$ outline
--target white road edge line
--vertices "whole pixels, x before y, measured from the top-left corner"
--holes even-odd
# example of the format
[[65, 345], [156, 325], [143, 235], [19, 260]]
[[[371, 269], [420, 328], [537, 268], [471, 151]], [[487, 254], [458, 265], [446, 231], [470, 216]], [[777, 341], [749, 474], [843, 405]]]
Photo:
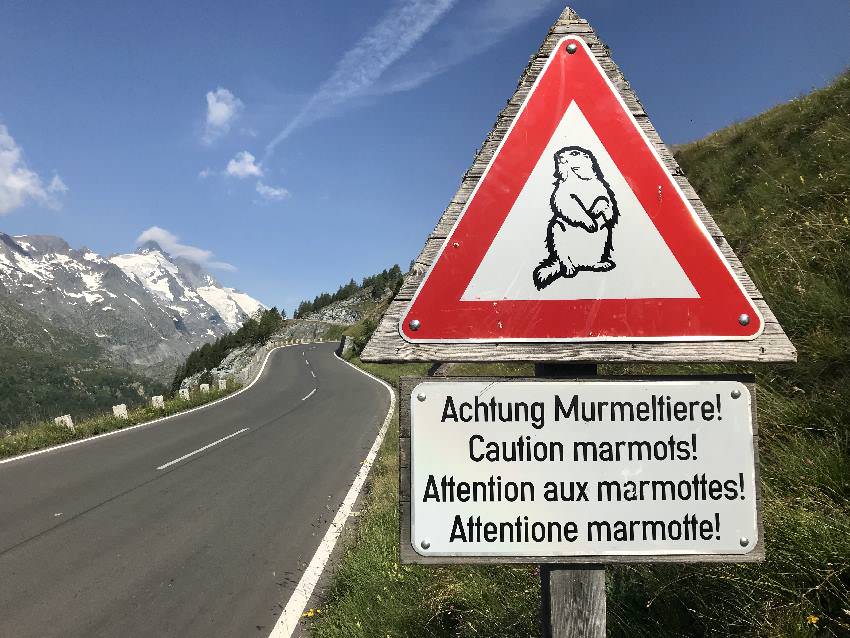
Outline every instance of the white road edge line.
[[387, 383], [339, 357], [335, 354], [340, 361], [378, 382], [387, 390], [390, 396], [390, 404], [387, 414], [374, 442], [350, 488], [313, 557], [303, 574], [268, 638], [291, 638], [298, 628], [301, 617], [325, 568], [363, 487], [380, 448], [395, 410], [396, 400], [395, 392]]
[[251, 429], [246, 427], [230, 434], [202, 447], [180, 457], [164, 464], [156, 468], [158, 470], [163, 470], [179, 462], [191, 457], [216, 445]]
[[250, 384], [238, 391], [216, 400], [193, 408], [154, 420], [92, 436], [45, 448], [0, 460], [0, 465], [24, 459], [30, 457], [89, 442], [106, 437], [130, 431], [165, 421], [207, 408], [234, 397], [248, 390], [257, 382], [265, 368], [271, 353], [278, 349], [289, 347], [293, 347], [294, 343], [289, 345], [277, 346], [268, 352], [259, 371]]
[[317, 388], [314, 388], [309, 394], [302, 398], [302, 401], [304, 401], [312, 396], [317, 390]]

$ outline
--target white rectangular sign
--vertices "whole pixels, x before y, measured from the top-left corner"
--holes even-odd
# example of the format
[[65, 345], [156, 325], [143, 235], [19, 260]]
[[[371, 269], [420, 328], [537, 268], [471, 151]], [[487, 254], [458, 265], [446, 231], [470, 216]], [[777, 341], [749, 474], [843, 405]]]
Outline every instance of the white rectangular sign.
[[410, 398], [411, 474], [411, 544], [421, 556], [610, 556], [743, 555], [753, 551], [759, 541], [751, 393], [741, 381], [694, 379], [650, 381], [583, 380], [579, 381], [423, 381], [413, 389]]

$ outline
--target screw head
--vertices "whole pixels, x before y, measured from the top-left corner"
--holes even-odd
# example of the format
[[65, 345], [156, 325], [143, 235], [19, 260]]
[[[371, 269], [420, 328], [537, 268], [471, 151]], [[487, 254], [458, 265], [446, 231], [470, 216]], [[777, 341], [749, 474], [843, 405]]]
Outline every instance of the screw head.
[[742, 547], [747, 547], [745, 546], [749, 545], [750, 541], [747, 537], [741, 537], [739, 542]]
[[573, 42], [572, 42], [567, 45], [566, 49], [569, 54], [574, 54], [577, 50], [577, 45]]
[[743, 326], [747, 326], [750, 322], [750, 318], [748, 314], [741, 314], [738, 319], [739, 324]]
[[457, 242], [453, 242], [453, 248], [459, 248], [460, 244]]
[[420, 328], [421, 324], [419, 320], [418, 319], [414, 319], [409, 322], [409, 328], [414, 331], [418, 330]]
[[737, 399], [741, 397], [741, 392], [739, 389], [735, 389], [731, 391], [731, 396], [733, 399]]
[[426, 394], [422, 392], [421, 392], [417, 394], [417, 398], [420, 402], [424, 402], [426, 399]]
[[422, 540], [420, 544], [421, 548], [425, 550], [429, 549], [431, 545], [429, 541], [427, 540]]

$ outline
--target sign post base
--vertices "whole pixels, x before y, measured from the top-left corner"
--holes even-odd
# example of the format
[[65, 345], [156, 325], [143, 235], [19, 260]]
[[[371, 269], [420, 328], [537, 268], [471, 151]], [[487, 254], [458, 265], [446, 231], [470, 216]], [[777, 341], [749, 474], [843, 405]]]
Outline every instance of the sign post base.
[[544, 632], [545, 638], [603, 638], [606, 634], [606, 603], [605, 568], [598, 565], [565, 566], [561, 565], [541, 565], [540, 569]]

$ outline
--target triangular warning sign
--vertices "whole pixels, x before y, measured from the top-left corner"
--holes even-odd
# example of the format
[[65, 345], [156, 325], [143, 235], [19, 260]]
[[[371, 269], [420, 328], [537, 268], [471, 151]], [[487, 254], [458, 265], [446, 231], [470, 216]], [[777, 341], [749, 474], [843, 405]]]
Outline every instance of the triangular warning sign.
[[765, 322], [652, 145], [582, 38], [568, 35], [556, 45], [406, 311], [402, 313], [398, 328], [404, 340], [415, 343], [748, 340], [760, 335]]

